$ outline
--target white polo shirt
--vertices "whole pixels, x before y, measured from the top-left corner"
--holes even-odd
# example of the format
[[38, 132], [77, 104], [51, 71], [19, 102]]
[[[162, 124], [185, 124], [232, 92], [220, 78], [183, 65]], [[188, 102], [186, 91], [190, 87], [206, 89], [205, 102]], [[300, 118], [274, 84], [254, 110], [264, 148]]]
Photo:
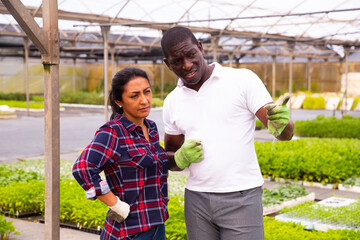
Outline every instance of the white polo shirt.
[[163, 110], [163, 119], [165, 126], [165, 132], [170, 135], [184, 134], [185, 139], [200, 139], [203, 145], [204, 159], [198, 163], [193, 163], [189, 165], [190, 174], [186, 186], [188, 190], [204, 192], [228, 192], [239, 191], [261, 186], [263, 181], [254, 147], [255, 113], [263, 106], [273, 100], [259, 77], [249, 69], [235, 69], [222, 66], [214, 62], [215, 67], [211, 76], [201, 87], [198, 91], [185, 87], [179, 78], [178, 85], [165, 99]]

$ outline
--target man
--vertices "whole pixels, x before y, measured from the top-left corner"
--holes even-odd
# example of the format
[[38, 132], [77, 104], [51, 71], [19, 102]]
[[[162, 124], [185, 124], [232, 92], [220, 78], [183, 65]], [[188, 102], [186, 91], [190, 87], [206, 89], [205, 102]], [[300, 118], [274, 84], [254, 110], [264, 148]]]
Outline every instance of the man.
[[255, 116], [267, 127], [269, 121], [269, 130], [278, 140], [290, 140], [293, 135], [293, 124], [289, 119], [289, 112], [284, 98], [278, 103], [274, 104], [268, 92], [260, 79], [250, 70], [223, 67], [217, 63], [208, 65], [203, 57], [204, 51], [202, 45], [188, 28], [181, 27], [175, 27], [166, 31], [161, 42], [165, 62], [169, 69], [179, 77], [178, 85], [165, 99], [163, 111], [163, 118], [165, 126], [165, 147], [172, 162], [168, 168], [172, 170], [180, 170], [188, 166], [190, 172], [185, 191], [185, 218], [188, 239], [205, 240], [264, 239], [262, 200], [262, 190], [263, 180], [257, 159], [254, 146]]

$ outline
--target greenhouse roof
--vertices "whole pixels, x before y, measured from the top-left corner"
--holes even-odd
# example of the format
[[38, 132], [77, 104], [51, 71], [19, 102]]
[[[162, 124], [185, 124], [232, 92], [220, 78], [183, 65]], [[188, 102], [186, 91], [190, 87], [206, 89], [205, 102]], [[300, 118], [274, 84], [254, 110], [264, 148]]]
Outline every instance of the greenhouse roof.
[[[338, 59], [344, 57], [345, 48], [355, 53], [360, 45], [360, 4], [358, 0], [347, 0], [343, 1], [333, 0], [294, 0], [290, 1], [280, 0], [267, 1], [263, 0], [170, 0], [166, 1], [154, 0], [124, 0], [120, 1], [104, 0], [100, 1], [90, 0], [58, 0], [58, 9], [61, 57], [102, 58], [103, 48], [102, 27], [110, 26], [110, 32], [109, 43], [113, 48], [116, 57], [121, 58], [147, 59], [155, 61], [163, 58], [159, 43], [163, 32], [171, 26], [178, 25], [186, 26], [192, 29], [198, 39], [202, 40], [207, 58], [212, 58], [214, 53], [219, 54], [219, 59], [225, 61], [231, 57], [238, 60], [247, 58], [251, 61], [250, 56], [261, 56], [261, 60], [273, 56], [287, 57], [291, 51], [295, 58], [311, 59]], [[0, 48], [18, 48], [25, 34], [0, 1]], [[40, 27], [42, 26], [42, 0], [22, 0]], [[2, 50], [0, 54], [17, 54], [13, 51]], [[40, 56], [34, 47], [33, 56]]]

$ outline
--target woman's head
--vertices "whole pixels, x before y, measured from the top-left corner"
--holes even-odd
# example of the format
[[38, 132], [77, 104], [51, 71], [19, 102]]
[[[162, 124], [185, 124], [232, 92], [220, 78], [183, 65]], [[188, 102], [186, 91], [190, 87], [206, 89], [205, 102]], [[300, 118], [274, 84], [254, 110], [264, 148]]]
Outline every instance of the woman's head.
[[126, 117], [133, 122], [137, 119], [146, 117], [149, 113], [151, 106], [152, 95], [151, 90], [150, 82], [146, 72], [141, 69], [133, 67], [128, 67], [116, 73], [112, 80], [112, 85], [109, 98], [110, 103], [112, 110], [112, 114], [111, 119], [114, 118], [115, 113], [123, 114]]

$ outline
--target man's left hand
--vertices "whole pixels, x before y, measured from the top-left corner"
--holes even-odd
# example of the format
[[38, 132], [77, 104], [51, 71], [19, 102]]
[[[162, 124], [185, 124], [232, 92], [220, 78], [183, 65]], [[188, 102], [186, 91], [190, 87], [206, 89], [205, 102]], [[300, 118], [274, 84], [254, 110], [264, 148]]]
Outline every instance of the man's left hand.
[[267, 111], [268, 127], [270, 133], [276, 137], [280, 135], [289, 122], [289, 108], [287, 107], [287, 103], [291, 95], [287, 94], [283, 94], [285, 95], [280, 96], [276, 103], [272, 104], [268, 104], [264, 107]]

